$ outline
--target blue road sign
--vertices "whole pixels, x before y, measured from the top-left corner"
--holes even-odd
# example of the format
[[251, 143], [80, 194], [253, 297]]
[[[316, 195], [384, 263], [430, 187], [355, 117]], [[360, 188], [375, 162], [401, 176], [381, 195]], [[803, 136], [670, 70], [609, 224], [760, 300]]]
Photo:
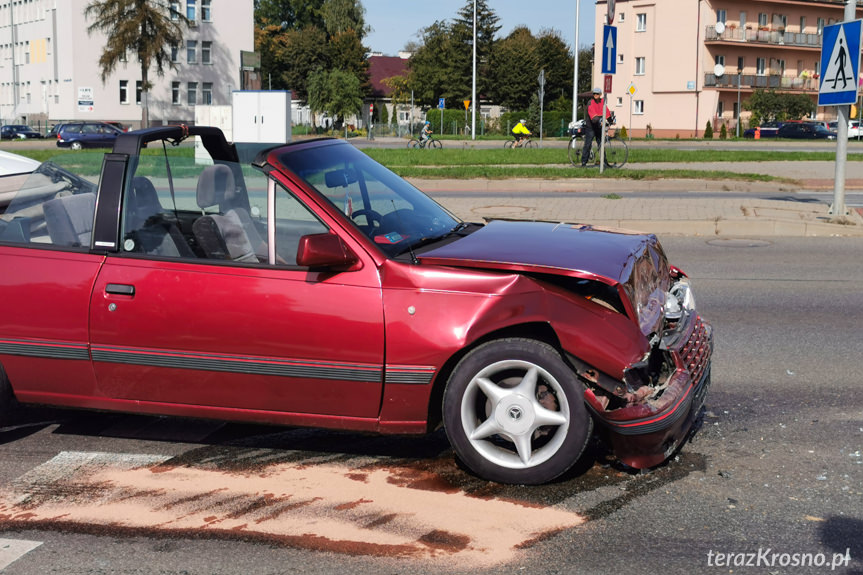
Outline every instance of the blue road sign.
[[602, 63], [601, 74], [616, 74], [617, 44], [616, 40], [617, 34], [617, 28], [608, 24], [603, 27], [602, 52]]
[[445, 98], [439, 98], [438, 108], [442, 110], [445, 109]]
[[824, 27], [823, 31], [822, 50], [820, 62], [821, 75], [819, 89], [818, 106], [834, 106], [856, 104], [858, 91], [858, 78], [862, 40], [861, 27], [863, 20], [854, 20]]

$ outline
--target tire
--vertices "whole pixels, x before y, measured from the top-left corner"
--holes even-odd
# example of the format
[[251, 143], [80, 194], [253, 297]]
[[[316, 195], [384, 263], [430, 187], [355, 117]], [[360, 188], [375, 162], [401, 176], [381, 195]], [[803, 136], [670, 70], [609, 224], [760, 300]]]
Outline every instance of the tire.
[[530, 148], [537, 148], [538, 144], [532, 139], [527, 141], [523, 147]]
[[[447, 383], [443, 400], [444, 423], [448, 439], [462, 463], [480, 477], [496, 482], [516, 484], [539, 484], [548, 482], [566, 472], [581, 456], [592, 429], [592, 421], [583, 402], [583, 388], [572, 370], [553, 347], [535, 340], [510, 338], [488, 342], [469, 352], [457, 365]], [[540, 400], [540, 392], [549, 390], [544, 397]]]
[[605, 156], [606, 165], [613, 168], [620, 168], [625, 164], [628, 158], [628, 147], [624, 141], [617, 137], [606, 140]]
[[505, 140], [504, 147], [506, 149], [511, 149], [513, 146], [515, 142], [515, 140], [507, 140], [506, 142]]
[[73, 150], [79, 150], [83, 149], [81, 142], [77, 141], [75, 141], [70, 144], [70, 148]]
[[416, 149], [420, 147], [420, 143], [418, 139], [412, 139], [408, 142], [407, 147], [412, 149]]
[[581, 166], [581, 158], [584, 142], [572, 137], [569, 142], [568, 147], [568, 155], [570, 163], [574, 166]]
[[7, 420], [11, 408], [12, 400], [12, 394], [11, 387], [5, 372], [2, 366], [0, 366], [0, 428], [4, 425]]
[[437, 149], [441, 149], [442, 145], [441, 141], [437, 140], [430, 140], [428, 147], [430, 148]]

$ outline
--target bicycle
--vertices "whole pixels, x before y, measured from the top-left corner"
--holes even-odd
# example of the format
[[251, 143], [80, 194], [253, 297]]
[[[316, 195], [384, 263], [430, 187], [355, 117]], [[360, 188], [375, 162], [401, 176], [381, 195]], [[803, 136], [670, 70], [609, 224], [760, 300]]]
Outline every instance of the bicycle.
[[515, 145], [518, 140], [507, 140], [504, 144], [504, 149], [523, 148], [536, 148], [538, 144], [529, 137], [525, 137], [518, 146]]
[[413, 149], [438, 149], [442, 148], [442, 143], [438, 140], [430, 136], [427, 140], [422, 140], [415, 138], [412, 139], [408, 142], [407, 147]]
[[[619, 168], [626, 164], [628, 157], [628, 145], [611, 127], [614, 122], [614, 116], [606, 126], [605, 159], [605, 166], [611, 168]], [[573, 166], [581, 166], [583, 143], [579, 138], [584, 132], [576, 126], [571, 129], [571, 137], [568, 146], [568, 155], [570, 162]], [[600, 152], [599, 145], [594, 139], [588, 159], [588, 165], [598, 165]]]

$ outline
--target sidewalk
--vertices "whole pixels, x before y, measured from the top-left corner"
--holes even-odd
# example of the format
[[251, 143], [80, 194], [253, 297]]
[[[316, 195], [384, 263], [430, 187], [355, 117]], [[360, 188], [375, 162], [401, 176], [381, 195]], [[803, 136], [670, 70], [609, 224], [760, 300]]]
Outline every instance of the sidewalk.
[[[863, 236], [863, 214], [856, 208], [840, 223], [828, 213], [828, 205], [814, 202], [740, 197], [742, 192], [767, 191], [788, 195], [814, 188], [782, 183], [700, 180], [664, 180], [586, 179], [570, 180], [511, 179], [507, 180], [455, 180], [411, 179], [412, 183], [433, 197], [446, 193], [437, 200], [462, 219], [473, 221], [489, 218], [509, 218], [575, 222], [638, 230], [663, 235], [681, 235], [743, 237], [776, 236]], [[686, 197], [686, 193], [699, 191], [734, 192], [733, 197]], [[669, 192], [670, 198], [633, 198], [639, 191]], [[713, 169], [702, 165], [700, 169]]]

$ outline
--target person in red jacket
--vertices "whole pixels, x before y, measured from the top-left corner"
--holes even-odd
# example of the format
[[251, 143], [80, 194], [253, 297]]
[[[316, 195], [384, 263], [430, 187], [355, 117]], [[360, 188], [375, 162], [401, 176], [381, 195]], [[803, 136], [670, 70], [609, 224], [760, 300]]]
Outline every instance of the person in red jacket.
[[[582, 151], [581, 162], [581, 167], [587, 167], [587, 163], [590, 153], [591, 146], [594, 139], [601, 145], [603, 105], [602, 90], [599, 88], [594, 88], [592, 98], [587, 107], [587, 120], [585, 123], [585, 135], [584, 146]], [[606, 108], [606, 118], [611, 118], [611, 111]]]

